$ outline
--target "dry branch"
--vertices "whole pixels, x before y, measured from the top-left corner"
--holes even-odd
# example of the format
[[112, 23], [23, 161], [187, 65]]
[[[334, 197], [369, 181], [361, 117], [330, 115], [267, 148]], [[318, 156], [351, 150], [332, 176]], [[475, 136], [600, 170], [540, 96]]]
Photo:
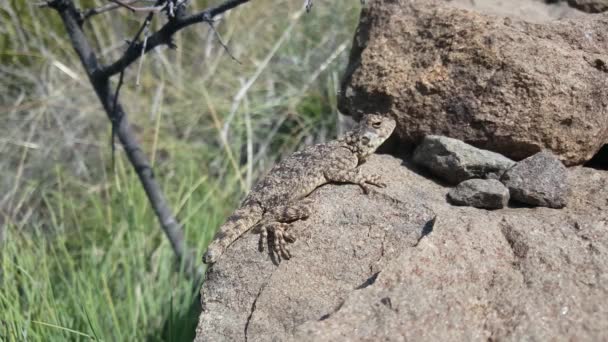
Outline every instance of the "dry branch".
[[[155, 179], [149, 162], [139, 145], [129, 124], [124, 110], [119, 100], [119, 92], [122, 85], [125, 69], [144, 54], [160, 45], [173, 46], [172, 38], [175, 33], [184, 28], [197, 23], [206, 22], [211, 25], [215, 17], [250, 0], [229, 0], [218, 6], [210, 8], [196, 14], [187, 15], [184, 0], [158, 0], [152, 8], [166, 10], [168, 21], [159, 30], [145, 37], [144, 41], [140, 41], [141, 32], [147, 27], [155, 12], [151, 10], [140, 29], [122, 56], [108, 66], [104, 66], [100, 63], [85, 34], [82, 27], [83, 22], [94, 15], [115, 9], [122, 6], [132, 9], [130, 5], [138, 1], [115, 0], [110, 4], [92, 10], [82, 11], [75, 6], [73, 0], [50, 0], [44, 4], [56, 10], [61, 17], [73, 47], [80, 59], [84, 69], [112, 125], [112, 142], [115, 134], [123, 146], [128, 159], [136, 172], [162, 228], [170, 242], [177, 259], [183, 264], [186, 271], [197, 279], [201, 276], [192, 253], [186, 247], [182, 227], [175, 217], [159, 185]], [[113, 92], [110, 79], [115, 74], [120, 74], [118, 86]]]
[[161, 45], [167, 45], [171, 47], [173, 45], [172, 40], [173, 35], [180, 30], [191, 25], [204, 22], [211, 23], [215, 17], [231, 9], [250, 1], [251, 0], [229, 0], [215, 7], [210, 8], [195, 14], [190, 15], [178, 16], [169, 20], [163, 27], [149, 36], [145, 45], [139, 41], [129, 46], [123, 56], [110, 65], [99, 70], [96, 74], [97, 77], [110, 77], [119, 73], [135, 61], [142, 55], [142, 50], [146, 53]]

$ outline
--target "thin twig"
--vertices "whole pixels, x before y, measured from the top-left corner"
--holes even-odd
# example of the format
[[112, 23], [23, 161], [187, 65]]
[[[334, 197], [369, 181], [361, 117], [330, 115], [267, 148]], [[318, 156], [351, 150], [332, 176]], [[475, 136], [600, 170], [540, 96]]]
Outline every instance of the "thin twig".
[[208, 24], [210, 28], [214, 33], [215, 36], [220, 44], [224, 49], [227, 54], [235, 61], [239, 64], [242, 64], [231, 52], [228, 47], [224, 42], [221, 37], [219, 33], [215, 28], [213, 20], [208, 20]]
[[120, 0], [108, 0], [110, 1], [118, 5], [118, 6], [126, 8], [133, 12], [156, 12], [160, 11], [166, 7], [167, 3], [172, 4], [172, 2], [170, 1], [163, 3], [165, 4], [152, 6], [144, 7], [137, 7], [131, 6], [129, 2], [124, 2]]
[[[112, 125], [111, 132], [111, 152], [112, 170], [114, 170], [115, 162], [115, 136], [117, 129], [120, 125], [123, 118], [122, 114], [118, 109], [118, 101], [122, 85], [123, 85], [125, 70], [123, 69], [120, 73], [119, 80], [115, 91], [114, 98], [113, 107], [112, 111], [113, 113], [110, 119]], [[146, 30], [154, 15], [154, 12], [150, 12], [137, 32], [134, 37], [129, 43], [129, 47], [133, 46], [138, 40], [144, 30]], [[163, 0], [159, 0], [159, 2]]]
[[127, 3], [123, 2], [119, 0], [108, 0], [111, 1], [111, 2], [116, 4], [120, 7], [123, 7], [128, 9], [132, 11], [133, 12], [135, 12], [135, 9]]
[[305, 6], [307, 14], [309, 12], [310, 12], [311, 9], [313, 5], [313, 0], [305, 0]]
[[147, 44], [149, 22], [147, 22], [147, 25], [145, 29], [144, 40], [143, 44], [142, 51], [138, 67], [136, 79], [136, 86], [140, 86], [140, 76], [143, 63], [145, 55], [145, 48]]
[[[86, 20], [93, 16], [107, 12], [121, 7], [122, 6], [116, 3], [110, 3], [99, 7], [91, 8], [83, 11], [82, 14], [82, 20]], [[127, 0], [129, 1], [125, 1], [122, 3], [129, 5], [136, 3], [141, 0]]]
[[170, 1], [167, 3], [169, 8], [168, 9], [168, 14], [170, 18], [171, 18], [175, 17], [174, 10], [174, 2], [172, 1]]
[[[165, 24], [160, 29], [149, 36], [144, 52], [146, 53], [160, 45], [167, 45], [171, 46], [173, 35], [179, 30], [197, 23], [208, 22], [217, 16], [225, 12], [252, 0], [228, 0], [223, 3], [215, 7], [209, 8], [198, 13], [181, 17], [175, 18], [169, 21]], [[111, 64], [97, 71], [95, 77], [107, 78], [119, 73], [130, 65], [140, 57], [144, 43], [138, 42], [130, 46], [120, 58]]]

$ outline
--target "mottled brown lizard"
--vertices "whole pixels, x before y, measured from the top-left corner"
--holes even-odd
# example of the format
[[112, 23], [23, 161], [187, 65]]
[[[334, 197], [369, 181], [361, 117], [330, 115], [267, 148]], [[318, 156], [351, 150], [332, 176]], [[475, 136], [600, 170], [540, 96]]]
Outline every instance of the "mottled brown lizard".
[[396, 124], [392, 118], [378, 115], [365, 115], [354, 130], [350, 131], [340, 138], [327, 143], [311, 146], [293, 154], [280, 162], [260, 181], [256, 184], [240, 206], [220, 228], [202, 260], [207, 264], [215, 263], [233, 241], [254, 227], [261, 233], [261, 238], [265, 241], [270, 232], [273, 236], [273, 248], [275, 253], [284, 258], [289, 259], [291, 255], [286, 246], [288, 241], [292, 243], [295, 239], [288, 229], [291, 222], [308, 218], [311, 210], [305, 198], [317, 188], [328, 183], [348, 183], [357, 184], [368, 194], [368, 184], [382, 187], [386, 186], [377, 175], [360, 173], [360, 166], [392, 133]]

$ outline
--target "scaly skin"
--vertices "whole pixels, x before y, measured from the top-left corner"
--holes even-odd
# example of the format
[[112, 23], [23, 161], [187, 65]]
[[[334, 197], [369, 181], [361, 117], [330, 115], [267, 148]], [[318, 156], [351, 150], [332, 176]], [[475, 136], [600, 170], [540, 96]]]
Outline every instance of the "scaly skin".
[[392, 118], [376, 115], [368, 115], [363, 118], [358, 126], [341, 138], [327, 143], [311, 146], [293, 154], [273, 167], [266, 177], [257, 183], [243, 202], [240, 208], [236, 210], [220, 228], [214, 240], [209, 246], [203, 258], [205, 264], [213, 264], [236, 239], [252, 228], [258, 227], [263, 239], [270, 232], [273, 236], [273, 251], [287, 260], [291, 256], [286, 246], [288, 242], [294, 242], [294, 237], [287, 231], [291, 222], [308, 218], [310, 210], [305, 198], [317, 188], [328, 183], [344, 183], [359, 184], [366, 194], [369, 184], [381, 187], [385, 186], [377, 175], [362, 174], [359, 167], [392, 133], [396, 124]]

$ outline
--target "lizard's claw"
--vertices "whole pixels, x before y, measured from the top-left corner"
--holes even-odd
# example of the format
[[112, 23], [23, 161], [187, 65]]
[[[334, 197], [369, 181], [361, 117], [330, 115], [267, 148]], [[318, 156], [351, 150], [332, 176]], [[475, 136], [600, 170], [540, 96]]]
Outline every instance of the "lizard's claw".
[[277, 227], [274, 231], [274, 246], [273, 246], [275, 253], [276, 253], [280, 256], [286, 259], [290, 259], [291, 255], [287, 247], [286, 248], [287, 243], [285, 239], [284, 232], [283, 228], [281, 228]]
[[284, 232], [283, 235], [283, 236], [288, 243], [292, 243], [296, 241], [296, 239], [293, 235], [288, 232]]
[[[291, 259], [291, 254], [287, 248], [287, 244], [295, 241], [295, 237], [293, 235], [286, 231], [289, 226], [285, 223], [280, 223], [276, 222], [266, 226], [262, 228], [261, 234], [260, 245], [261, 252], [263, 249], [262, 245], [264, 240], [269, 242], [269, 249], [272, 244], [272, 251], [282, 258], [287, 259]], [[268, 238], [268, 232], [271, 232], [272, 236], [272, 242]]]

